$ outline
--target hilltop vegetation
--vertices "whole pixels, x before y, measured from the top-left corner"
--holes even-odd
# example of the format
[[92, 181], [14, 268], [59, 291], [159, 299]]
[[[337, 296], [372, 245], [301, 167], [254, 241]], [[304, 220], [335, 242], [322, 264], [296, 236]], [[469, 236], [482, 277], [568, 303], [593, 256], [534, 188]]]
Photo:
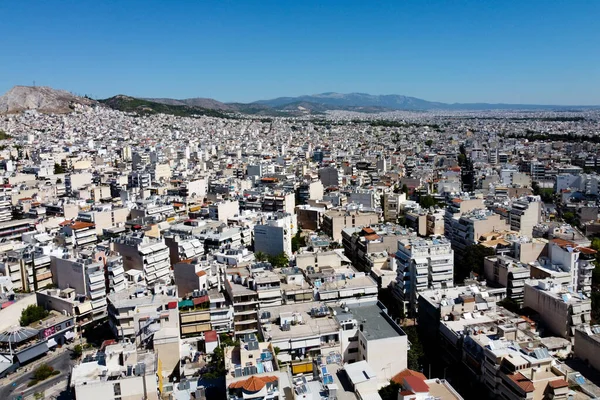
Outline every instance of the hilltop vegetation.
[[118, 95], [113, 97], [98, 101], [101, 103], [113, 109], [125, 112], [136, 113], [140, 115], [147, 115], [160, 113], [183, 117], [188, 117], [200, 115], [223, 118], [230, 118], [229, 115], [217, 110], [213, 110], [199, 107], [183, 105], [172, 105], [145, 100], [122, 95]]

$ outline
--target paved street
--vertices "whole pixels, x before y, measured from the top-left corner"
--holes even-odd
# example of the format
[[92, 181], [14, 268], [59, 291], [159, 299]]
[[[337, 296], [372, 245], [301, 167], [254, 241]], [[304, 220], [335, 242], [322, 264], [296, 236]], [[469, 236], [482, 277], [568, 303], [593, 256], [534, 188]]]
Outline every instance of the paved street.
[[0, 388], [0, 399], [5, 400], [13, 400], [22, 394], [26, 396], [30, 394], [44, 390], [56, 384], [62, 380], [68, 379], [72, 363], [70, 351], [65, 351], [54, 358], [46, 362], [49, 365], [55, 369], [61, 371], [59, 375], [51, 377], [42, 383], [32, 388], [28, 388], [27, 385], [31, 378], [35, 368], [28, 366], [25, 367], [28, 371], [19, 375], [19, 373], [13, 375], [9, 377], [10, 383], [6, 384]]

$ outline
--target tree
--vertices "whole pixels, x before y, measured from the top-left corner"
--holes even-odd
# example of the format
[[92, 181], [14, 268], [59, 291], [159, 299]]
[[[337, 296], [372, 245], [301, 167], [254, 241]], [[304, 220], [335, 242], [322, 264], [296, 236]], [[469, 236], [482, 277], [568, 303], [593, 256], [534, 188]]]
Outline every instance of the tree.
[[64, 174], [65, 172], [65, 171], [61, 164], [55, 163], [54, 166], [54, 174]]
[[47, 364], [43, 364], [38, 367], [38, 368], [34, 370], [33, 376], [33, 380], [40, 381], [42, 381], [48, 378], [54, 374], [54, 368], [50, 366]]
[[562, 218], [563, 216], [563, 220], [570, 225], [571, 225], [575, 224], [576, 220], [576, 217], [574, 213], [569, 211], [563, 213]]
[[417, 371], [421, 370], [424, 363], [425, 353], [422, 345], [420, 341], [416, 326], [409, 326], [403, 328], [408, 337], [408, 339], [411, 345], [407, 355], [407, 368]]
[[430, 139], [425, 142], [426, 146], [431, 147], [432, 143], [433, 145], [433, 140]]
[[402, 388], [400, 384], [390, 380], [390, 383], [386, 386], [382, 387], [378, 392], [382, 400], [397, 400], [399, 390]]
[[44, 307], [33, 304], [28, 306], [22, 311], [21, 316], [19, 321], [21, 326], [25, 326], [29, 325], [34, 322], [41, 320], [49, 315], [48, 311], [44, 309]]
[[268, 256], [268, 261], [276, 268], [280, 268], [287, 267], [289, 264], [289, 260], [288, 256], [284, 253], [281, 253], [275, 256]]
[[462, 283], [470, 274], [472, 272], [479, 274], [483, 272], [484, 259], [488, 256], [493, 256], [495, 252], [495, 249], [478, 244], [477, 244], [466, 247], [462, 259], [457, 255], [455, 262], [455, 283]]
[[419, 199], [419, 204], [424, 208], [429, 208], [434, 206], [438, 203], [437, 202], [433, 197], [429, 195], [424, 195], [426, 196], [420, 196]]
[[402, 193], [407, 194], [408, 194], [409, 190], [406, 184], [403, 184], [401, 190]]
[[266, 261], [268, 257], [267, 256], [265, 253], [259, 251], [254, 254], [256, 260], [260, 262], [262, 262]]
[[292, 239], [292, 252], [296, 252], [302, 247], [306, 246], [306, 242], [305, 237], [302, 236], [300, 230], [299, 230]]
[[73, 348], [72, 354], [72, 358], [74, 359], [78, 359], [82, 355], [83, 351], [83, 347], [79, 344]]

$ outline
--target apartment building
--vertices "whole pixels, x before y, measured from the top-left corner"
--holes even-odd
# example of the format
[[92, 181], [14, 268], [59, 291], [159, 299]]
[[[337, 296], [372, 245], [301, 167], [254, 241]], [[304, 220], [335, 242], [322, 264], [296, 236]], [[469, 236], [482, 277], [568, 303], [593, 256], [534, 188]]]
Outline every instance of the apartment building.
[[175, 286], [154, 287], [151, 291], [142, 285], [133, 285], [122, 291], [111, 293], [107, 296], [108, 304], [108, 323], [115, 337], [122, 339], [126, 338], [135, 339], [136, 343], [147, 343], [160, 328], [175, 328], [179, 331], [179, 323], [177, 290]]
[[103, 350], [95, 350], [90, 354], [85, 354], [82, 362], [74, 366], [71, 374], [70, 385], [78, 399], [100, 400], [113, 399], [136, 399], [159, 400], [159, 391], [157, 375], [158, 356], [151, 351], [140, 352], [133, 343], [117, 343], [106, 346]]
[[582, 294], [576, 292], [568, 287], [561, 285], [550, 279], [545, 280], [531, 280], [526, 282], [525, 286], [523, 306], [530, 308], [538, 313], [543, 324], [549, 331], [564, 338], [572, 340], [575, 333], [575, 328], [584, 324], [589, 324], [591, 320], [591, 300]]
[[[334, 317], [339, 327], [339, 337], [342, 358], [345, 363], [352, 363], [365, 360], [373, 370], [382, 372], [376, 376], [380, 384], [386, 384], [393, 376], [407, 368], [408, 339], [405, 333], [387, 313], [387, 309], [380, 302], [376, 301], [342, 307], [334, 307]], [[389, 349], [394, 349], [394, 355], [390, 354]]]
[[503, 255], [497, 255], [484, 258], [484, 275], [489, 285], [493, 287], [503, 287], [507, 289], [507, 297], [516, 301], [522, 303], [524, 295], [524, 289], [525, 283], [530, 277], [530, 272], [529, 265], [524, 264], [513, 258]]
[[65, 244], [70, 245], [76, 248], [89, 247], [97, 242], [97, 235], [94, 223], [79, 221], [67, 221], [61, 226]]
[[267, 216], [269, 217], [260, 224], [254, 225], [254, 248], [255, 252], [261, 252], [266, 254], [275, 256], [284, 253], [290, 257], [292, 254], [292, 238], [295, 234], [297, 230], [297, 219], [295, 214], [276, 213], [276, 214]]
[[323, 214], [322, 231], [339, 243], [342, 239], [342, 230], [346, 228], [351, 228], [367, 226], [379, 223], [379, 213], [373, 212], [362, 212], [357, 210], [353, 211], [335, 210], [329, 210]]
[[98, 319], [103, 318], [106, 314], [106, 308], [107, 304], [106, 297], [107, 292], [105, 272], [105, 267], [103, 262], [97, 260], [94, 254], [90, 252], [84, 252], [74, 255], [66, 254], [61, 257], [52, 257], [51, 269], [54, 283], [60, 289], [66, 289], [70, 288], [74, 289], [76, 294], [82, 295], [91, 300], [92, 312], [92, 319]]
[[240, 210], [238, 201], [223, 201], [209, 205], [209, 218], [212, 220], [222, 222], [227, 222], [228, 219], [234, 217], [239, 214], [239, 210]]
[[548, 253], [550, 261], [554, 267], [561, 271], [570, 273], [571, 281], [569, 285], [577, 290], [586, 293], [590, 293], [591, 289], [592, 277], [592, 273], [595, 267], [594, 263], [596, 251], [590, 248], [577, 245], [576, 243], [562, 239], [551, 239], [548, 244], [549, 249]]
[[481, 236], [486, 233], [494, 231], [504, 231], [509, 230], [509, 226], [506, 221], [501, 218], [501, 216], [485, 209], [475, 209], [461, 215], [459, 219], [453, 218], [450, 224], [450, 230], [445, 230], [446, 237], [451, 241], [452, 247], [457, 253], [462, 254], [468, 246], [476, 244]]
[[449, 241], [445, 238], [439, 237], [430, 239], [410, 238], [398, 240], [396, 256], [397, 268], [397, 276], [392, 288], [393, 295], [404, 307], [407, 312], [412, 315], [416, 312], [418, 293], [428, 289], [445, 289], [453, 286], [454, 258], [454, 252]]
[[159, 283], [163, 283], [167, 284], [171, 282], [171, 268], [169, 257], [169, 249], [166, 245], [163, 239], [152, 238], [144, 235], [143, 233], [138, 232], [126, 235], [116, 239], [114, 243], [115, 251], [119, 253], [123, 258], [123, 262], [125, 271], [136, 270], [143, 273], [143, 277], [147, 285], [153, 285]]
[[509, 218], [510, 224], [510, 229], [514, 231], [519, 232], [523, 235], [531, 237], [533, 236], [533, 227], [541, 222], [541, 212], [543, 204], [539, 196], [529, 196], [522, 199], [512, 202]]

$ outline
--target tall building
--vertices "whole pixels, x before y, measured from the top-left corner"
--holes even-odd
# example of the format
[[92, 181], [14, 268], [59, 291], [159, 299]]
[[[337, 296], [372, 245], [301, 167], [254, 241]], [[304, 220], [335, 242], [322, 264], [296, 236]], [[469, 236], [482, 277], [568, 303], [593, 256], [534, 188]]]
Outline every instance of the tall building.
[[147, 285], [152, 285], [158, 283], [170, 284], [172, 272], [170, 268], [169, 249], [166, 245], [163, 239], [157, 239], [146, 236], [142, 233], [133, 233], [116, 239], [114, 243], [115, 249], [123, 258], [125, 271], [136, 270], [142, 272], [145, 281]]
[[453, 286], [454, 258], [454, 252], [449, 241], [444, 238], [423, 239], [419, 238], [406, 238], [398, 240], [398, 249], [396, 253], [397, 267], [397, 277], [392, 289], [394, 295], [411, 315], [416, 313], [418, 293], [428, 289], [445, 289]]
[[284, 253], [290, 257], [292, 254], [292, 238], [295, 234], [297, 230], [297, 219], [295, 214], [279, 213], [269, 216], [267, 220], [260, 224], [254, 226], [254, 246], [255, 252], [261, 252], [266, 254], [275, 256]]

